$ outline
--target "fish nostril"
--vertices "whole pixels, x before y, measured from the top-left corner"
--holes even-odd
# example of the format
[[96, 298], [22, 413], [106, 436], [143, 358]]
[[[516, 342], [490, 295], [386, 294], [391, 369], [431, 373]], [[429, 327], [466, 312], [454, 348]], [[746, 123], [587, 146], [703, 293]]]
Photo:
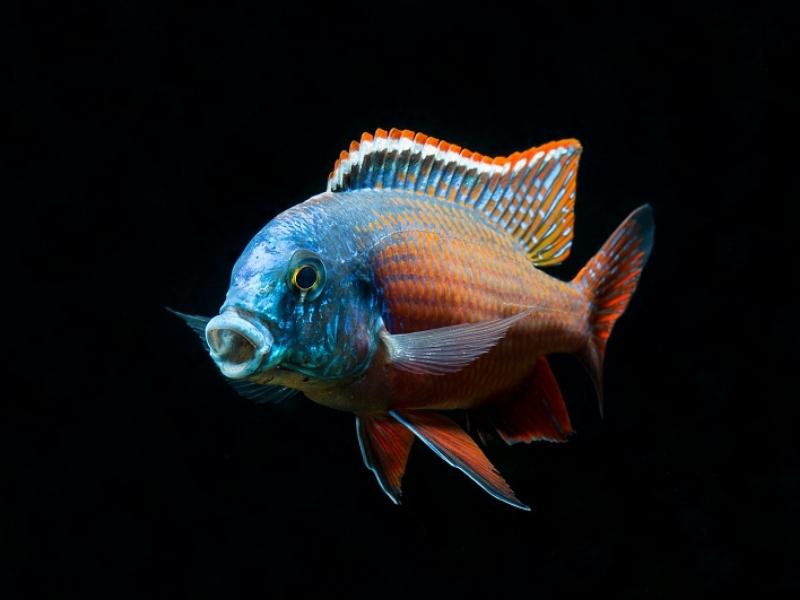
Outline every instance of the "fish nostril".
[[234, 365], [243, 364], [252, 360], [256, 354], [257, 348], [248, 338], [233, 330], [229, 329], [213, 329], [208, 332], [208, 342], [215, 354], [224, 362]]

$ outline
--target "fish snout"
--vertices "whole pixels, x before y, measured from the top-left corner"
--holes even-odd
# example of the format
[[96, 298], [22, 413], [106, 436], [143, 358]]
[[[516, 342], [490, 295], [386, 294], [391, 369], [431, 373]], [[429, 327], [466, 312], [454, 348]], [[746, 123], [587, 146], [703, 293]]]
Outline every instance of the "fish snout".
[[273, 337], [265, 326], [259, 322], [246, 319], [235, 312], [224, 312], [209, 321], [206, 327], [205, 333], [211, 356], [224, 376], [235, 379], [245, 377], [255, 372], [259, 367], [263, 359], [269, 352], [273, 344]]

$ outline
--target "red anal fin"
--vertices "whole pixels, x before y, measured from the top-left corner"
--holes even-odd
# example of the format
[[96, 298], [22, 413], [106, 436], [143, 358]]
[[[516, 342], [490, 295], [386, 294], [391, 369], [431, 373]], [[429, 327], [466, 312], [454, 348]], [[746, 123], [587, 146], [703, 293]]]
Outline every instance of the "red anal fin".
[[391, 415], [406, 427], [447, 463], [460, 470], [492, 496], [512, 506], [525, 510], [531, 509], [519, 501], [508, 484], [491, 463], [471, 437], [453, 421], [446, 416], [426, 411], [390, 411]]
[[509, 445], [522, 442], [527, 443], [538, 440], [544, 440], [563, 443], [573, 431], [568, 412], [557, 382], [547, 361], [543, 356], [537, 360], [530, 377], [525, 380], [517, 397], [497, 409], [492, 420], [499, 435]]
[[395, 504], [399, 504], [401, 495], [401, 480], [405, 470], [410, 449], [413, 442], [413, 434], [402, 425], [387, 415], [380, 416], [356, 416], [356, 423], [357, 434], [360, 448], [365, 465], [374, 473], [382, 489]]

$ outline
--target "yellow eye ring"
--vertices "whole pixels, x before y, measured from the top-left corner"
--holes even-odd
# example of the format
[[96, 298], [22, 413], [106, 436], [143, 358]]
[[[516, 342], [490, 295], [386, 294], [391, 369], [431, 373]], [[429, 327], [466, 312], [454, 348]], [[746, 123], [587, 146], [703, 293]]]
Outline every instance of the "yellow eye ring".
[[314, 289], [319, 285], [320, 279], [320, 274], [318, 270], [315, 266], [308, 264], [303, 264], [296, 267], [293, 272], [291, 278], [291, 282], [294, 287], [301, 292], [307, 292]]

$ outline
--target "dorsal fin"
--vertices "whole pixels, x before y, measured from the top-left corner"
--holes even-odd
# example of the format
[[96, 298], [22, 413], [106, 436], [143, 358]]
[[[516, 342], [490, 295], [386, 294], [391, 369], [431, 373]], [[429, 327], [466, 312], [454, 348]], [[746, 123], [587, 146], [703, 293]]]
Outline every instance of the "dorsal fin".
[[363, 133], [360, 142], [352, 141], [348, 150], [341, 153], [328, 179], [328, 191], [336, 192], [366, 189], [389, 189], [415, 192], [473, 206], [521, 242], [536, 266], [557, 265], [568, 257], [572, 241], [576, 174], [581, 148], [578, 140], [570, 139], [553, 142], [505, 157], [490, 158], [455, 145], [413, 131], [392, 129], [389, 133], [379, 128], [374, 134]]

